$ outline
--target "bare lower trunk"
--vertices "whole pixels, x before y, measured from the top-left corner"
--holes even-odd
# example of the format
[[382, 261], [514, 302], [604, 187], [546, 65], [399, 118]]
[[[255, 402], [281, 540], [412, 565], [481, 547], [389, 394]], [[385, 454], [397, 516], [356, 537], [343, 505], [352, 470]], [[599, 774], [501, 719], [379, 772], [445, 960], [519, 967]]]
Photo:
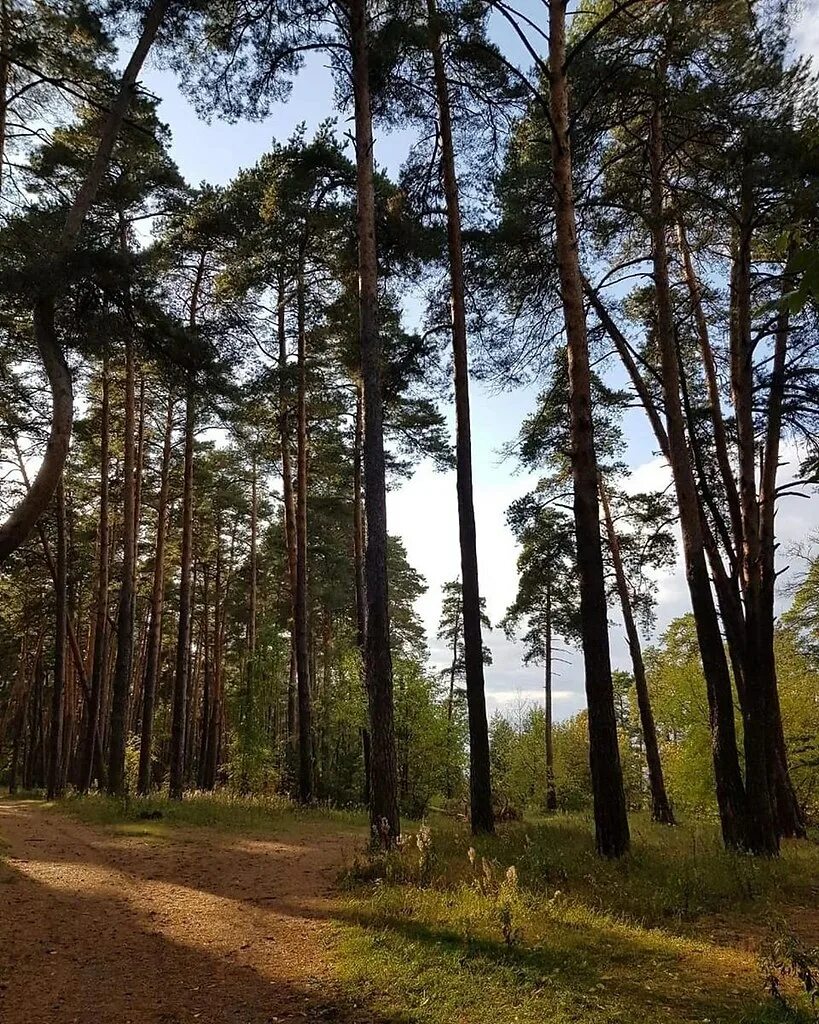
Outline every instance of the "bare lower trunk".
[[246, 683], [248, 706], [252, 706], [254, 685], [256, 672], [257, 615], [258, 565], [258, 475], [257, 458], [254, 450], [251, 471], [251, 507], [249, 569], [249, 594], [248, 613]]
[[150, 603], [150, 614], [146, 647], [138, 783], [138, 793], [146, 796], [151, 787], [151, 767], [154, 709], [160, 662], [164, 595], [165, 565], [165, 549], [168, 531], [170, 470], [174, 407], [174, 398], [169, 394], [160, 475], [160, 487], [157, 511], [157, 530], [154, 557], [154, 575]]
[[189, 669], [188, 649], [191, 611], [191, 582], [193, 527], [193, 459], [195, 424], [195, 400], [192, 381], [188, 383], [186, 399], [184, 474], [182, 512], [182, 544], [180, 574], [179, 617], [178, 624], [172, 710], [169, 791], [170, 799], [182, 799], [185, 768], [184, 756], [186, 744], [185, 739], [186, 707]]
[[302, 261], [298, 273], [297, 292], [298, 347], [297, 356], [298, 379], [297, 388], [297, 465], [295, 606], [294, 611], [298, 692], [299, 778], [299, 798], [302, 803], [308, 803], [313, 799], [314, 771], [312, 752], [313, 739], [310, 665], [309, 656], [307, 537], [308, 461], [306, 336], [303, 267]]
[[[364, 669], [366, 654], [366, 594], [364, 560], [365, 545], [364, 512], [362, 482], [362, 455], [364, 424], [364, 402], [362, 385], [359, 379], [356, 383], [356, 405], [354, 435], [353, 466], [353, 550], [356, 614], [356, 643], [361, 661], [361, 684], [366, 695], [366, 680], [364, 676]], [[364, 781], [362, 795], [364, 804], [369, 804], [371, 788], [370, 783], [370, 735], [367, 727], [362, 727], [361, 735]]]
[[278, 304], [277, 309], [279, 388], [279, 423], [284, 515], [284, 527], [287, 558], [287, 571], [291, 610], [290, 623], [290, 670], [288, 684], [287, 728], [288, 732], [287, 757], [288, 774], [292, 777], [296, 771], [295, 763], [298, 750], [296, 638], [296, 582], [297, 568], [296, 545], [296, 515], [295, 494], [291, 461], [289, 395], [286, 385], [288, 359], [285, 323], [285, 290], [284, 273], [280, 270], [278, 284]]
[[590, 744], [590, 761], [598, 853], [615, 858], [628, 851], [630, 843], [614, 707], [597, 486], [597, 469], [591, 408], [591, 382], [582, 283], [577, 247], [570, 150], [564, 0], [549, 0], [550, 107], [553, 127], [552, 151], [559, 277], [568, 347], [570, 397], [571, 453], [581, 617]]
[[546, 622], [544, 680], [544, 719], [546, 774], [546, 811], [555, 811], [557, 807], [557, 797], [555, 779], [554, 764], [553, 723], [552, 698], [553, 652], [551, 581], [547, 577], [546, 584], [546, 601], [545, 616]]
[[[107, 659], [107, 629], [109, 574], [109, 509], [108, 504], [110, 457], [110, 413], [108, 356], [106, 352], [103, 357], [101, 385], [102, 389], [100, 439], [100, 502], [98, 536], [98, 559], [93, 658], [90, 685], [90, 698], [86, 713], [86, 728], [84, 752], [80, 775], [80, 789], [87, 789], [90, 785], [93, 772], [94, 756], [99, 723], [104, 673]], [[103, 751], [98, 751], [101, 760]]]
[[[211, 790], [215, 787], [218, 762], [222, 707], [221, 633], [222, 588], [223, 584], [221, 530], [221, 523], [217, 523], [216, 540], [216, 554], [214, 580], [213, 623], [211, 645], [210, 669], [212, 697], [210, 701], [209, 716], [206, 723], [208, 735], [204, 758], [205, 765], [202, 775], [202, 787], [207, 790]], [[208, 643], [206, 626], [204, 643]]]
[[349, 6], [355, 124], [359, 273], [360, 357], [365, 409], [364, 456], [364, 479], [366, 522], [366, 544], [365, 567], [367, 604], [366, 671], [371, 730], [371, 788], [370, 811], [371, 828], [385, 845], [390, 845], [400, 833], [393, 699], [393, 687], [388, 594], [386, 495], [381, 374], [381, 342], [378, 325], [378, 275], [375, 230], [375, 199], [373, 169], [373, 144], [369, 81], [369, 53], [367, 0], [351, 0]]
[[600, 481], [600, 492], [616, 583], [632, 665], [652, 802], [652, 820], [669, 825], [676, 824], [666, 791], [653, 714], [650, 701], [641, 644], [631, 604], [631, 599], [620, 552], [619, 538], [616, 531], [604, 482], [601, 474]]
[[[784, 302], [778, 318], [774, 344], [774, 353], [768, 402], [768, 418], [759, 495], [761, 563], [761, 581], [760, 604], [764, 632], [761, 641], [768, 668], [765, 678], [768, 684], [768, 719], [770, 726], [767, 737], [769, 779], [777, 829], [782, 837], [805, 838], [807, 834], [805, 818], [790, 777], [777, 683], [774, 653], [774, 626], [776, 571], [775, 562], [776, 541], [775, 536], [776, 484], [779, 464], [786, 362], [790, 325], [789, 311]], [[791, 284], [785, 276], [782, 285], [783, 298]]]
[[[108, 777], [108, 792], [120, 796], [125, 790], [125, 761], [127, 717], [133, 662], [134, 624], [134, 576], [136, 513], [135, 472], [135, 374], [133, 328], [129, 321], [126, 325], [124, 400], [123, 475], [123, 554], [117, 625], [117, 649], [112, 691], [111, 722]], [[121, 241], [123, 254], [127, 255], [124, 220], [121, 224]], [[125, 315], [130, 321], [130, 297], [126, 294]]]
[[49, 799], [57, 799], [62, 793], [62, 762], [64, 707], [66, 676], [66, 639], [68, 620], [66, 510], [64, 482], [61, 478], [56, 491], [56, 554], [54, 671], [50, 731], [50, 743], [47, 794]]
[[745, 763], [747, 845], [753, 852], [775, 854], [779, 849], [769, 782], [767, 751], [769, 697], [775, 673], [773, 646], [773, 615], [764, 615], [762, 608], [762, 557], [760, 541], [760, 512], [756, 486], [756, 441], [754, 417], [753, 341], [751, 333], [751, 261], [753, 201], [747, 168], [742, 170], [741, 209], [731, 276], [731, 383], [735, 416], [739, 471], [739, 491], [742, 520], [742, 572], [745, 615], [745, 635], [744, 698], [742, 702]]
[[444, 62], [435, 0], [427, 0], [427, 4], [437, 101], [444, 190], [447, 213], [447, 231], [450, 277], [456, 423], [456, 465], [464, 635], [464, 656], [470, 744], [470, 787], [472, 832], [476, 834], [494, 832], [494, 824], [491, 791], [488, 730], [486, 710], [475, 516], [474, 510], [464, 270], [458, 183], [455, 164], [448, 82]]

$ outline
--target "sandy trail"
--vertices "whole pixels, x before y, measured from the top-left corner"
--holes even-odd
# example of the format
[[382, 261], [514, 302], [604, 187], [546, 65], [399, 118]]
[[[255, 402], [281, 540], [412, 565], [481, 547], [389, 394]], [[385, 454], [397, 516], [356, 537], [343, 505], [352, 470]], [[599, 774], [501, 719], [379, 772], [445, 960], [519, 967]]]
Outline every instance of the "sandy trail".
[[1, 801], [0, 838], [6, 844], [0, 864], [0, 1023], [5, 1024], [211, 1024], [292, 1024], [297, 1021], [370, 1021], [372, 1016], [339, 997], [326, 953], [333, 879], [360, 839], [353, 833], [327, 834], [327, 825], [289, 824], [277, 839], [262, 839], [204, 830], [169, 830], [167, 837], [113, 834], [85, 826], [30, 802]]

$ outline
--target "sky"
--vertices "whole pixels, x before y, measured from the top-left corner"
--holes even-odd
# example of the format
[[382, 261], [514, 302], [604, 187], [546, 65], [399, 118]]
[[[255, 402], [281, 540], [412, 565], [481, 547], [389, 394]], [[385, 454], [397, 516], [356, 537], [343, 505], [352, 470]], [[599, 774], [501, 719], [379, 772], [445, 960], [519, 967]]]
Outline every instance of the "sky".
[[[311, 130], [332, 113], [333, 81], [321, 56], [313, 55], [295, 83], [288, 102], [277, 106], [265, 121], [230, 124], [216, 120], [209, 124], [202, 122], [179, 90], [174, 74], [149, 62], [142, 76], [142, 85], [161, 99], [160, 115], [169, 125], [173, 134], [172, 153], [183, 174], [192, 183], [225, 184], [240, 168], [252, 166], [274, 140], [284, 141], [303, 121]], [[504, 520], [509, 504], [534, 486], [536, 480], [500, 454], [536, 401], [536, 386], [498, 394], [473, 381], [471, 391], [474, 488], [480, 581], [490, 620], [497, 623], [515, 597], [517, 548]], [[428, 463], [420, 463], [411, 479], [390, 492], [388, 499], [388, 531], [403, 538], [411, 564], [426, 578], [428, 589], [417, 606], [426, 627], [433, 665], [443, 667], [448, 656], [435, 639], [443, 584], [458, 577], [460, 561], [454, 472], [439, 473]], [[493, 652], [493, 664], [486, 669], [487, 711], [510, 713], [525, 703], [542, 700], [541, 668], [522, 665], [522, 647], [494, 628], [484, 639]], [[652, 436], [642, 414], [635, 412], [626, 420], [627, 460], [632, 474], [626, 486], [634, 492], [666, 487], [671, 479], [666, 464], [655, 453]], [[780, 569], [793, 562], [792, 547], [819, 526], [819, 502], [794, 497], [783, 501], [778, 516]], [[585, 705], [582, 664], [579, 652], [567, 650], [558, 665], [553, 694], [555, 718], [567, 717]], [[653, 640], [671, 620], [689, 610], [686, 585], [679, 556], [675, 567], [657, 578], [657, 625]], [[407, 132], [392, 133], [376, 130], [375, 157], [379, 165], [395, 175], [406, 157], [413, 138]], [[806, 0], [794, 37], [797, 49], [819, 61], [819, 0]], [[620, 618], [612, 611], [612, 657], [615, 667], [630, 669]], [[794, 474], [797, 453], [784, 452], [783, 480]], [[343, 131], [349, 127], [339, 115], [339, 128]], [[454, 436], [452, 411], [447, 417]]]

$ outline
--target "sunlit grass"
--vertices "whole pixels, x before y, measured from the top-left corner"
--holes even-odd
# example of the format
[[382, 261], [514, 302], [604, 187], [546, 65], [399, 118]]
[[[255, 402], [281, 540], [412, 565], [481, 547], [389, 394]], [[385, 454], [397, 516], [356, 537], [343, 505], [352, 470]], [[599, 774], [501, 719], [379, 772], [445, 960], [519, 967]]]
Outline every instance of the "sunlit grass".
[[57, 808], [86, 823], [110, 828], [122, 834], [154, 835], [158, 838], [165, 836], [175, 827], [207, 827], [222, 831], [262, 834], [298, 825], [328, 823], [349, 827], [366, 826], [367, 814], [358, 810], [340, 810], [323, 807], [304, 808], [282, 796], [243, 796], [225, 790], [213, 792], [190, 792], [180, 801], [174, 801], [162, 796], [116, 798], [94, 793], [86, 796], [70, 795], [55, 804]]
[[765, 995], [757, 949], [764, 927], [779, 921], [791, 906], [811, 906], [819, 880], [819, 844], [786, 844], [780, 860], [763, 862], [724, 853], [713, 825], [708, 822], [672, 830], [654, 826], [639, 816], [632, 821], [633, 853], [621, 862], [603, 862], [594, 853], [590, 822], [579, 816], [559, 816], [542, 822], [503, 827], [498, 836], [476, 840], [460, 824], [433, 823], [431, 847], [421, 851], [411, 836], [400, 853], [371, 861], [361, 860], [347, 878], [348, 896], [340, 910], [338, 966], [346, 982], [386, 1014], [406, 1012], [406, 1020], [433, 1023], [497, 1024], [502, 1021], [560, 1024], [708, 1021], [743, 1024], [814, 1020], [807, 997], [794, 985], [785, 985], [792, 1009], [787, 1010]]

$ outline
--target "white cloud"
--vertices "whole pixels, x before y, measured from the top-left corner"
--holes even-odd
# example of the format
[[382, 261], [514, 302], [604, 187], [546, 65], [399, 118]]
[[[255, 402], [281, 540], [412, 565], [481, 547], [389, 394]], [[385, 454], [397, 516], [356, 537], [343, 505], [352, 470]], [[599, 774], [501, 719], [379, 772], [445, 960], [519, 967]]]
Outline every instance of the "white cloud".
[[799, 53], [813, 57], [815, 61], [819, 56], [819, 0], [805, 0], [799, 17], [794, 28], [794, 42]]

